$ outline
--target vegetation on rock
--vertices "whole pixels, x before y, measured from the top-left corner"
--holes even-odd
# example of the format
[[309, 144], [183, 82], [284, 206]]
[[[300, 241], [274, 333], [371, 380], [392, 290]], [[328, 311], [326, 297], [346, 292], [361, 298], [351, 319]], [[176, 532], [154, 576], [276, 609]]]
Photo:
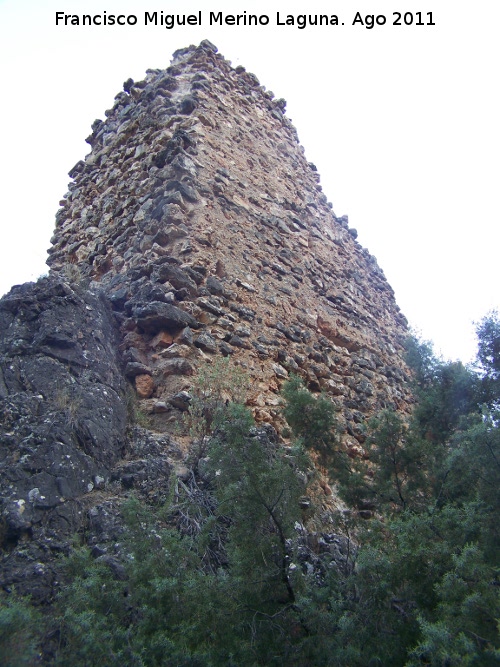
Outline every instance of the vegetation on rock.
[[[326, 397], [313, 397], [296, 377], [284, 385], [285, 415], [295, 437], [295, 449], [280, 448], [272, 428], [256, 427], [247, 409], [215, 392], [217, 418], [211, 424], [201, 421], [205, 448], [200, 452], [190, 478], [171, 484], [170, 500], [163, 506], [147, 507], [132, 497], [122, 507], [127, 527], [118, 554], [95, 557], [86, 546], [78, 549], [64, 562], [66, 585], [37, 639], [34, 634], [32, 609], [18, 600], [6, 601], [0, 613], [0, 654], [5, 665], [36, 664], [35, 644], [45, 645], [44, 661], [56, 665], [215, 666], [219, 665], [418, 666], [496, 665], [500, 659], [499, 543], [500, 419], [498, 382], [500, 322], [493, 314], [479, 325], [479, 364], [476, 370], [437, 360], [428, 345], [411, 341], [408, 354], [414, 369], [418, 403], [411, 423], [405, 424], [397, 414], [385, 411], [367, 426], [366, 457], [349, 458], [338, 443], [334, 407]], [[340, 496], [352, 507], [348, 518], [355, 527], [357, 548], [349, 551], [344, 565], [306, 545], [299, 500], [304, 491], [297, 472], [308, 463], [304, 450], [315, 450], [337, 484]], [[208, 391], [202, 378], [198, 398]], [[205, 416], [199, 404], [192, 415]]]

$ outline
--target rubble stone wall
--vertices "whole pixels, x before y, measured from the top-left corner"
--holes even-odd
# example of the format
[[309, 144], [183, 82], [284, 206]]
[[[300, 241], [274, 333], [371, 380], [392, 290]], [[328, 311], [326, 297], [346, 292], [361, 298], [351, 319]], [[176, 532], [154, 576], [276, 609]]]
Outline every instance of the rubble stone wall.
[[412, 401], [404, 382], [408, 376], [402, 346], [407, 324], [394, 299], [394, 295], [374, 257], [359, 244], [345, 217], [336, 217], [321, 188], [315, 166], [307, 161], [295, 130], [285, 114], [286, 101], [276, 98], [242, 67], [233, 68], [208, 41], [176, 52], [167, 70], [149, 70], [143, 82], [126, 81], [104, 121], [95, 121], [88, 142], [93, 150], [70, 171], [72, 182], [58, 212], [49, 261], [52, 271], [103, 287], [120, 319], [125, 370], [146, 410], [160, 415], [164, 426], [176, 422], [183, 407], [178, 394], [189, 390], [197, 367], [221, 354], [247, 370], [252, 382], [248, 399], [257, 420], [280, 425], [278, 389], [291, 372], [302, 376], [311, 390], [328, 392], [340, 409], [348, 446], [364, 439], [358, 425], [368, 415], [388, 406], [405, 412]]

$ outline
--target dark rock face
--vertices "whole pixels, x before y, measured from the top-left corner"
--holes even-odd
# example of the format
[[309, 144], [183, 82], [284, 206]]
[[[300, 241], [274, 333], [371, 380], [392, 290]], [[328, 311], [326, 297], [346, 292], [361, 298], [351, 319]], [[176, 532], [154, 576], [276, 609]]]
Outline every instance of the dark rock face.
[[102, 297], [83, 291], [76, 291], [58, 279], [44, 278], [37, 283], [14, 287], [0, 302], [0, 482], [3, 546], [1, 583], [5, 588], [15, 584], [17, 589], [43, 599], [51, 594], [50, 556], [62, 548], [62, 543], [81, 527], [83, 518], [81, 507], [83, 500], [89, 493], [103, 485], [125, 448], [125, 432], [127, 420], [124, 382], [118, 351], [117, 330], [111, 310]]
[[182, 329], [187, 326], [197, 327], [198, 325], [195, 319], [186, 312], [176, 307], [166, 303], [160, 302], [152, 302], [145, 306], [136, 309], [134, 313], [138, 326], [143, 330], [149, 333], [157, 333], [163, 330], [169, 331]]

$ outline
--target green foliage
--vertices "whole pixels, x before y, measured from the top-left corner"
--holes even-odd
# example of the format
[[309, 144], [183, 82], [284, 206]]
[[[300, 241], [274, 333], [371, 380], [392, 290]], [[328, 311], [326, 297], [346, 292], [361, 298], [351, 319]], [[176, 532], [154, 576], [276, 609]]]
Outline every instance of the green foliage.
[[430, 665], [434, 667], [440, 667], [444, 665], [451, 667], [466, 667], [470, 665], [479, 664], [473, 641], [466, 637], [464, 633], [453, 635], [449, 630], [444, 622], [429, 623], [422, 618], [420, 622], [423, 638], [410, 654], [410, 660], [406, 663], [406, 667], [418, 667], [424, 665]]
[[20, 667], [33, 665], [38, 655], [37, 646], [39, 639], [38, 633], [40, 629], [41, 620], [40, 615], [28, 602], [18, 598], [13, 594], [9, 597], [4, 596], [0, 597], [0, 664], [6, 667]]
[[[191, 503], [199, 503], [198, 530], [186, 533], [167, 526], [165, 520], [178, 515], [177, 502], [153, 512], [131, 498], [122, 508], [128, 528], [124, 544], [127, 555], [123, 577], [115, 577], [108, 561], [94, 561], [86, 549], [75, 552], [65, 567], [70, 582], [60, 601], [61, 644], [56, 664], [157, 665], [280, 665], [290, 647], [284, 640], [300, 587], [290, 568], [290, 542], [294, 523], [299, 517], [299, 488], [295, 471], [272, 441], [254, 428], [250, 413], [241, 405], [229, 404], [225, 409], [226, 418], [220, 423], [208, 446], [204, 485], [192, 487]], [[224, 551], [208, 561], [207, 552], [210, 548]], [[179, 501], [182, 513], [192, 512], [183, 499]]]
[[79, 415], [81, 411], [83, 403], [82, 398], [75, 393], [75, 389], [70, 385], [67, 386], [59, 387], [56, 390], [52, 399], [54, 406], [61, 415], [65, 423], [69, 426], [73, 428], [77, 427]]
[[248, 378], [242, 369], [231, 364], [228, 358], [220, 358], [202, 367], [195, 378], [191, 392], [192, 398], [185, 421], [189, 434], [193, 440], [193, 459], [195, 463], [206, 454], [206, 438], [216, 430], [223, 422], [227, 421], [226, 415], [228, 404], [233, 403], [243, 403], [248, 384]]
[[440, 362], [436, 357], [434, 353], [432, 343], [428, 341], [423, 341], [416, 336], [411, 336], [405, 341], [406, 355], [406, 361], [408, 365], [413, 371], [415, 384], [420, 389], [424, 389], [430, 385], [435, 378], [437, 370], [440, 366]]
[[497, 631], [497, 620], [500, 616], [500, 599], [495, 580], [495, 567], [487, 563], [478, 543], [468, 543], [453, 556], [453, 564], [436, 586], [436, 591], [439, 600], [437, 615], [448, 627], [456, 637], [463, 633], [468, 637], [472, 639], [479, 649], [487, 648]]
[[316, 398], [306, 389], [301, 378], [293, 375], [285, 384], [281, 390], [286, 403], [283, 413], [294, 434], [302, 443], [306, 449], [312, 449], [316, 451], [324, 458], [333, 457], [337, 443], [335, 409], [330, 400], [324, 395]]
[[[482, 395], [479, 378], [459, 363], [446, 364], [431, 357], [428, 346], [415, 344], [411, 350], [416, 369], [418, 405], [411, 423], [405, 428], [397, 416], [385, 413], [371, 423], [368, 444], [370, 452], [369, 475], [364, 478], [382, 513], [360, 536], [362, 547], [358, 557], [356, 583], [358, 592], [370, 590], [372, 612], [376, 612], [379, 624], [397, 631], [398, 641], [387, 654], [394, 657], [402, 648], [409, 665], [495, 665], [500, 643], [499, 631], [498, 545], [500, 541], [498, 525], [500, 474], [499, 421], [497, 412], [480, 411]], [[400, 657], [393, 664], [404, 664], [405, 660]], [[376, 636], [373, 626], [369, 636]], [[391, 665], [391, 657], [383, 662]]]
[[128, 420], [131, 423], [146, 429], [151, 428], [151, 418], [139, 405], [137, 395], [131, 384], [127, 383], [125, 390], [125, 397]]
[[[480, 377], [460, 364], [437, 361], [428, 345], [415, 342], [408, 349], [416, 371], [417, 410], [409, 424], [388, 410], [366, 424], [368, 460], [348, 458], [340, 447], [333, 404], [325, 396], [313, 397], [296, 377], [284, 385], [285, 414], [298, 447], [315, 453], [327, 465], [344, 501], [356, 506], [370, 506], [374, 511], [370, 521], [355, 520], [356, 511], [338, 521], [355, 531], [357, 545], [342, 564], [309, 551], [296, 537], [301, 490], [296, 468], [302, 457], [285, 453], [273, 439], [272, 428], [265, 437], [242, 404], [244, 377], [228, 365], [208, 365], [196, 382], [189, 420], [198, 447], [189, 481], [176, 480], [166, 507], [145, 507], [132, 497], [122, 507], [127, 528], [120, 545], [121, 561], [109, 555], [94, 560], [87, 549], [77, 549], [65, 563], [65, 586], [55, 612], [59, 644], [52, 664], [79, 667], [91, 665], [172, 666], [298, 667], [437, 666], [488, 666], [500, 661], [500, 574], [498, 565], [500, 462], [500, 395], [495, 374], [497, 322], [491, 319], [481, 328], [482, 373]], [[31, 665], [36, 659], [35, 615], [25, 604], [12, 598], [0, 610], [0, 663], [8, 665]]]
[[419, 436], [439, 445], [445, 444], [462, 417], [478, 409], [477, 378], [471, 370], [463, 366], [461, 362], [445, 362], [435, 357], [430, 344], [409, 338], [406, 345], [407, 351], [407, 362], [415, 375], [413, 388], [418, 401], [413, 417], [413, 431]]
[[403, 422], [398, 414], [386, 411], [372, 422], [372, 432], [369, 442], [372, 465], [374, 463], [375, 470], [371, 486], [378, 496], [387, 502], [396, 504], [405, 510], [410, 499], [410, 492], [408, 488], [410, 484], [412, 468], [415, 461], [409, 450]]
[[196, 549], [191, 540], [184, 538], [175, 530], [159, 529], [153, 516], [134, 499], [124, 506], [129, 528], [126, 545], [129, 556], [125, 568], [126, 580], [116, 579], [106, 563], [94, 561], [86, 549], [74, 554], [66, 566], [73, 571], [73, 576], [60, 601], [62, 641], [56, 664], [81, 666], [90, 664], [123, 665], [160, 665], [207, 664], [212, 644], [216, 643], [220, 652], [224, 653], [224, 642], [217, 628], [210, 623], [209, 614], [214, 612], [220, 597], [216, 579], [200, 571]]
[[[332, 664], [428, 665], [494, 665], [499, 656], [499, 595], [498, 546], [500, 539], [498, 524], [500, 475], [500, 413], [480, 406], [485, 394], [481, 378], [459, 363], [445, 363], [435, 358], [429, 345], [414, 341], [409, 347], [409, 356], [415, 370], [418, 403], [412, 421], [405, 425], [399, 415], [385, 411], [367, 426], [369, 460], [343, 461], [331, 443], [332, 423], [319, 411], [315, 422], [317, 399], [308, 396], [298, 380], [286, 387], [287, 408], [285, 414], [295, 434], [311, 447], [321, 449], [340, 492], [346, 503], [377, 508], [374, 520], [357, 526], [359, 544], [355, 571], [343, 581], [329, 581], [329, 592], [334, 595], [319, 614], [317, 591], [308, 589], [308, 613], [314, 612], [320, 626], [336, 628], [328, 643]], [[494, 357], [491, 352], [483, 357], [491, 369]], [[325, 637], [316, 637], [315, 646], [325, 646]], [[500, 397], [498, 392], [489, 395], [491, 406]], [[493, 337], [491, 321], [486, 329], [490, 341]]]
[[135, 405], [134, 408], [132, 422], [138, 426], [147, 429], [151, 428], [151, 417], [142, 409], [137, 405]]
[[480, 400], [478, 376], [460, 362], [444, 362], [434, 357], [431, 344], [409, 338], [407, 342], [407, 361], [415, 376], [414, 390], [418, 399], [418, 403], [414, 415], [414, 428], [420, 436], [438, 444], [443, 444], [458, 426], [461, 418], [472, 412], [480, 412], [479, 404]]
[[[248, 438], [252, 420], [247, 410], [240, 406], [232, 406], [228, 419], [218, 432], [210, 452], [210, 468], [214, 476], [216, 493], [219, 505], [218, 512], [225, 516], [230, 515], [232, 524], [228, 534], [228, 553], [233, 566], [232, 575], [239, 578], [240, 584], [248, 589], [246, 594], [249, 604], [252, 599], [257, 607], [259, 600], [266, 600], [265, 610], [269, 615], [276, 612], [276, 602], [283, 599], [294, 603], [295, 595], [288, 569], [287, 540], [292, 534], [294, 522], [299, 519], [299, 482], [291, 464], [285, 461], [277, 446], [255, 432]], [[265, 611], [261, 604], [260, 612]]]
[[478, 359], [484, 372], [494, 379], [500, 378], [500, 320], [498, 312], [494, 311], [483, 318], [478, 325], [476, 333], [478, 337]]
[[500, 319], [497, 311], [493, 311], [488, 315], [478, 324], [476, 332], [478, 337], [478, 352], [477, 357], [479, 366], [482, 372], [482, 382], [483, 400], [490, 405], [499, 403], [500, 389]]
[[452, 564], [435, 586], [437, 604], [434, 614], [421, 615], [418, 619], [421, 632], [420, 640], [410, 655], [409, 667], [415, 667], [419, 665], [494, 665], [498, 664], [498, 619], [500, 615], [500, 597], [494, 568], [485, 563], [480, 547], [476, 544], [467, 543], [457, 553], [452, 555]]
[[284, 385], [282, 389], [282, 395], [285, 400], [285, 405], [283, 413], [291, 429], [297, 447], [307, 452], [313, 452], [318, 455], [320, 463], [330, 468], [339, 484], [343, 485], [351, 490], [351, 499], [363, 494], [364, 482], [362, 473], [358, 474], [354, 463], [339, 445], [338, 428], [335, 407], [327, 396], [323, 394], [317, 397], [313, 396], [306, 388], [301, 378], [293, 375]]

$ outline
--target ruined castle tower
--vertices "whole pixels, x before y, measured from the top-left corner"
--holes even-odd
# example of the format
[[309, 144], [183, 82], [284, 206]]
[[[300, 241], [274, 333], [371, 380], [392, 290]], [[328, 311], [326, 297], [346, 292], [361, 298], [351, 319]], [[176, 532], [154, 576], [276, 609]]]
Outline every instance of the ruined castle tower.
[[[130, 488], [146, 504], [163, 504], [170, 497], [171, 479], [187, 475], [185, 444], [177, 432], [199, 369], [222, 358], [246, 371], [251, 385], [246, 399], [258, 422], [270, 423], [284, 434], [279, 389], [290, 373], [300, 374], [311, 391], [325, 391], [337, 405], [343, 444], [351, 456], [363, 455], [363, 420], [387, 406], [406, 413], [411, 403], [403, 352], [406, 323], [378, 263], [356, 240], [345, 219], [336, 217], [322, 192], [315, 167], [307, 162], [294, 129], [284, 114], [285, 100], [276, 100], [244, 68], [233, 69], [209, 42], [177, 52], [169, 69], [149, 71], [144, 82], [127, 81], [104, 121], [94, 121], [90, 154], [71, 170], [72, 183], [57, 215], [50, 257], [51, 276], [14, 288], [0, 300], [0, 508], [1, 519], [0, 588], [30, 595], [36, 603], [50, 604], [59, 589], [57, 554], [70, 551], [74, 534], [81, 533], [94, 554], [114, 555], [122, 534], [121, 501]], [[130, 385], [136, 393], [148, 429], [132, 423]], [[330, 511], [328, 485], [314, 493], [316, 512]], [[262, 427], [261, 437], [276, 439], [273, 429]]]
[[167, 70], [148, 70], [145, 81], [127, 81], [103, 121], [95, 120], [88, 142], [93, 150], [69, 172], [73, 180], [57, 214], [49, 261], [52, 272], [103, 288], [120, 321], [125, 370], [146, 410], [166, 425], [177, 421], [198, 366], [223, 355], [247, 370], [252, 383], [248, 400], [257, 420], [280, 424], [278, 388], [291, 372], [302, 376], [310, 390], [327, 392], [339, 407], [347, 446], [355, 447], [362, 438], [358, 425], [365, 417], [387, 406], [406, 412], [409, 402], [402, 343], [406, 334], [406, 321], [395, 302], [394, 295], [374, 257], [358, 243], [345, 218], [337, 218], [321, 189], [316, 168], [306, 160], [295, 130], [285, 115], [285, 100], [277, 99], [242, 67], [233, 68], [208, 41], [176, 52]]

